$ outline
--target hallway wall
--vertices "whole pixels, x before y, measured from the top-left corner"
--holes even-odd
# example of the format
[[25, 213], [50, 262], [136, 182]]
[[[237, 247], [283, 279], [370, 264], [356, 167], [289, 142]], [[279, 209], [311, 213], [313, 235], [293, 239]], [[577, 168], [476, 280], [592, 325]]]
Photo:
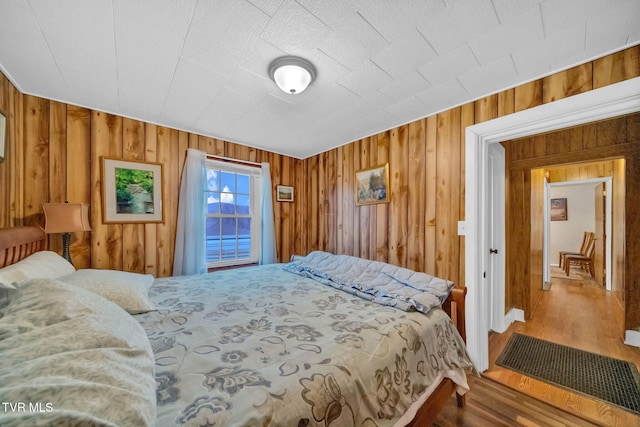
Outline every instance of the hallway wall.
[[507, 287], [513, 283], [527, 283], [526, 296], [531, 310], [525, 313], [525, 318], [530, 318], [542, 294], [543, 270], [542, 258], [543, 244], [542, 225], [544, 221], [542, 209], [544, 194], [544, 171], [549, 170], [549, 181], [556, 182], [613, 176], [612, 251], [612, 289], [625, 308], [625, 329], [636, 329], [640, 323], [640, 290], [636, 284], [638, 280], [637, 270], [640, 257], [635, 237], [640, 233], [640, 224], [635, 215], [625, 215], [625, 206], [637, 206], [640, 202], [640, 113], [605, 121], [511, 141], [505, 144], [507, 155], [507, 188], [508, 198], [507, 223], [510, 231], [507, 236], [507, 263], [518, 267], [507, 270]]
[[597, 184], [592, 183], [588, 184], [553, 186], [550, 187], [550, 198], [567, 198], [567, 221], [550, 221], [550, 261], [551, 265], [558, 266], [558, 261], [559, 251], [571, 251], [578, 252], [582, 243], [584, 232], [587, 231], [593, 232], [595, 229], [595, 208], [594, 189]]

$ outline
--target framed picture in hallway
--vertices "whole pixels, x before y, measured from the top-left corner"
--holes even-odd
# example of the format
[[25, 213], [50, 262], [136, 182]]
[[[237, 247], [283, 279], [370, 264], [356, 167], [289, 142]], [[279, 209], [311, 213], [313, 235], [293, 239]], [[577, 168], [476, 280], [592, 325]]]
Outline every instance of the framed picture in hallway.
[[102, 191], [103, 223], [159, 223], [164, 222], [162, 176], [162, 164], [158, 163], [131, 161], [102, 157]]
[[556, 198], [551, 200], [550, 207], [550, 221], [567, 221], [567, 198]]

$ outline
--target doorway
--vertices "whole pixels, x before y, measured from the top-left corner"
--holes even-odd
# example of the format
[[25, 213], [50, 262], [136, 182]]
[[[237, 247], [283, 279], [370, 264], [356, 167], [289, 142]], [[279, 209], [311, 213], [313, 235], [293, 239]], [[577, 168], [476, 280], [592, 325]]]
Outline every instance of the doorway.
[[[612, 238], [613, 234], [612, 197], [605, 196], [613, 194], [613, 176], [558, 181], [558, 176], [566, 176], [567, 170], [579, 168], [585, 171], [589, 168], [593, 170], [605, 170], [609, 162], [590, 162], [576, 165], [543, 168], [545, 192], [543, 263], [543, 283], [550, 283], [551, 267], [559, 265], [558, 254], [560, 250], [577, 252], [580, 248], [585, 230], [596, 233], [596, 250], [594, 254], [594, 279], [598, 280], [607, 291], [612, 290]], [[563, 204], [564, 215], [556, 219], [550, 212], [551, 200], [557, 200]], [[583, 172], [581, 176], [587, 176], [587, 172]], [[617, 251], [623, 251], [621, 246]]]
[[[490, 309], [491, 304], [486, 298], [485, 288], [505, 287], [505, 283], [490, 283], [485, 280], [487, 268], [485, 253], [489, 251], [489, 237], [485, 227], [487, 215], [487, 172], [488, 146], [512, 139], [570, 127], [640, 111], [640, 78], [635, 78], [584, 93], [466, 128], [465, 165], [465, 234], [465, 281], [468, 292], [467, 297], [467, 349], [480, 373], [489, 368], [489, 355], [488, 336], [491, 329], [486, 312]], [[505, 302], [496, 300], [493, 307], [506, 307]], [[494, 298], [501, 293], [493, 293]]]

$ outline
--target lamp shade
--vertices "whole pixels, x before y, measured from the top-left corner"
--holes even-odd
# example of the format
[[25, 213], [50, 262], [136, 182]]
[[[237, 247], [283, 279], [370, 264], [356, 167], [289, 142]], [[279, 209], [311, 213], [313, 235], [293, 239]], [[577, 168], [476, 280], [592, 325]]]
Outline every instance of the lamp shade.
[[316, 76], [316, 71], [314, 66], [308, 61], [302, 58], [291, 56], [285, 56], [277, 59], [272, 62], [269, 67], [269, 75], [276, 83], [281, 90], [290, 94], [298, 94], [302, 92], [312, 83]]
[[89, 218], [89, 205], [80, 203], [44, 203], [43, 207], [45, 218], [45, 233], [63, 233], [81, 231], [90, 231]]

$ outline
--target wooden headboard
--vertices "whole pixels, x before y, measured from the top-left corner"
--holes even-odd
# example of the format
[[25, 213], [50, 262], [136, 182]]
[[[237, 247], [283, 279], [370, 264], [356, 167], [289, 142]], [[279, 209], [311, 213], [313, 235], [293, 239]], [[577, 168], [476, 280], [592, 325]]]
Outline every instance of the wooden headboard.
[[33, 226], [25, 226], [23, 227], [0, 228], [0, 268], [13, 264], [36, 252], [46, 249], [46, 235], [41, 227]]

